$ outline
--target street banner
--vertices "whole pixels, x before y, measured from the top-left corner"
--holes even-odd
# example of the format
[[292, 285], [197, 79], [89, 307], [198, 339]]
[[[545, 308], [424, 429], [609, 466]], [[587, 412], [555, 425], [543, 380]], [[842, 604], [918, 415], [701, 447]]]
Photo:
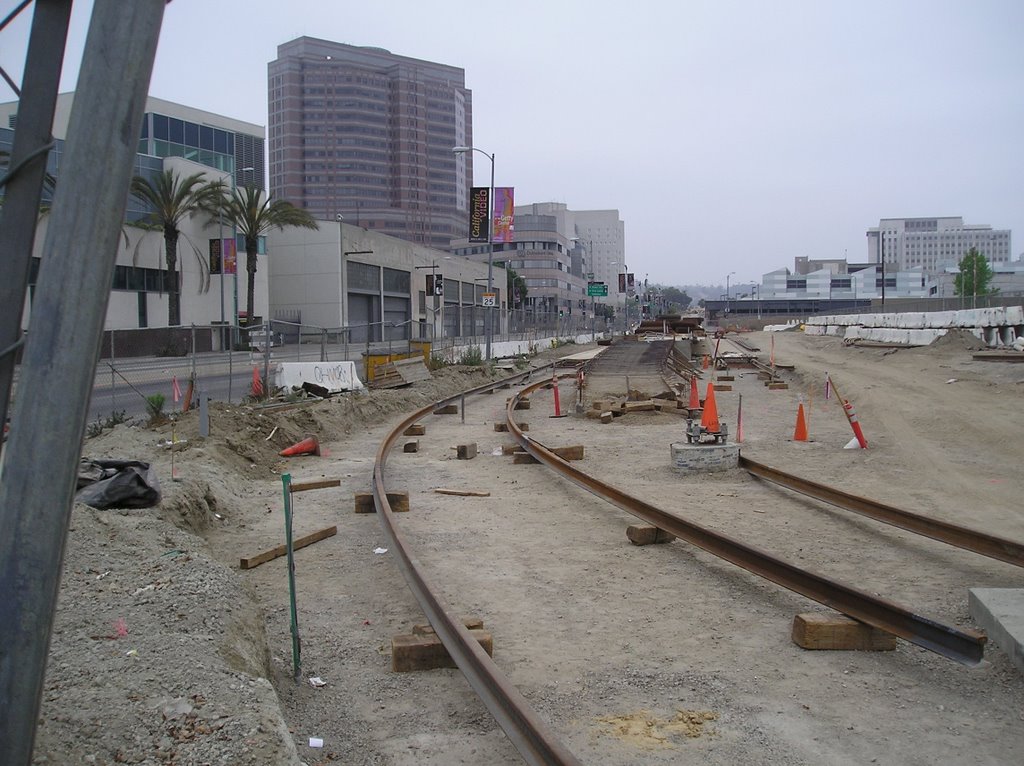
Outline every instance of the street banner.
[[222, 241], [218, 239], [209, 239], [209, 274], [221, 274], [222, 263], [222, 259], [221, 255], [222, 251]]
[[237, 262], [236, 243], [234, 239], [223, 239], [223, 274], [235, 274], [237, 269]]
[[496, 187], [494, 191], [494, 213], [493, 231], [494, 235], [493, 242], [498, 243], [510, 243], [514, 241], [514, 187]]
[[618, 273], [618, 293], [625, 293], [626, 289], [626, 273]]
[[474, 243], [486, 243], [488, 239], [489, 187], [472, 187], [470, 197], [470, 219], [469, 242]]

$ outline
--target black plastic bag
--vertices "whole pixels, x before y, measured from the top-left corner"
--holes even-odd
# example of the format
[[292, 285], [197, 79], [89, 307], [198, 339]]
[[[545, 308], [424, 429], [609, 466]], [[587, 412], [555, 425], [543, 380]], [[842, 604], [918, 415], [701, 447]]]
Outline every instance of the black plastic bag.
[[83, 457], [79, 466], [76, 501], [98, 509], [115, 508], [145, 508], [157, 505], [162, 497], [155, 470], [146, 462], [126, 460], [90, 460]]

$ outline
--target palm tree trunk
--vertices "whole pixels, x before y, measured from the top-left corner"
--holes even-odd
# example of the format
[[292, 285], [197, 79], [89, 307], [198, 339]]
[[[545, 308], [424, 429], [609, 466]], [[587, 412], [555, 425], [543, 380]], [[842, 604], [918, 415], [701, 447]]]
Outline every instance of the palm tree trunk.
[[250, 244], [249, 238], [246, 238], [247, 274], [247, 326], [252, 326], [254, 311], [254, 290], [255, 276], [257, 269], [257, 263], [258, 241], [254, 241]]
[[165, 253], [166, 265], [165, 284], [168, 289], [168, 326], [180, 326], [180, 294], [176, 266], [176, 258], [178, 235], [176, 230], [169, 231], [165, 230]]

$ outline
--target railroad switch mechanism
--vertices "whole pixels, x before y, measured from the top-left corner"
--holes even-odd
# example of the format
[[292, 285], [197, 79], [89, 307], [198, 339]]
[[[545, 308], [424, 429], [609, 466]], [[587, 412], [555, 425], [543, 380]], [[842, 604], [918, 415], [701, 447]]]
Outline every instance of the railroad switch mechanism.
[[676, 537], [668, 532], [655, 526], [647, 525], [629, 525], [626, 530], [627, 537], [633, 545], [642, 546], [654, 544], [662, 544], [674, 541]]
[[[354, 494], [354, 513], [376, 513], [374, 501], [374, 497], [372, 492], [358, 492]], [[386, 496], [393, 512], [408, 512], [410, 508], [409, 503], [409, 495], [408, 491], [399, 491], [397, 492], [387, 492]]]
[[[397, 672], [408, 672], [457, 667], [434, 630], [430, 625], [415, 625], [411, 634], [402, 634], [392, 637], [392, 671]], [[461, 619], [464, 625], [488, 655], [493, 656], [493, 636], [483, 629], [483, 620], [473, 617], [468, 617]]]
[[897, 644], [896, 636], [838, 613], [806, 613], [795, 616], [792, 628], [792, 641], [804, 649], [815, 650], [890, 651], [895, 649]]

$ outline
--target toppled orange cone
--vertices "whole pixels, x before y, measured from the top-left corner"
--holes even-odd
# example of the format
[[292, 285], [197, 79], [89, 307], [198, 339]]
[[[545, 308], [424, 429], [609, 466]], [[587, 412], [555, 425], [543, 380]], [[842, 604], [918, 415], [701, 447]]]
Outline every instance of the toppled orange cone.
[[312, 454], [317, 456], [321, 455], [320, 446], [316, 437], [311, 436], [281, 451], [278, 455], [288, 457]]

